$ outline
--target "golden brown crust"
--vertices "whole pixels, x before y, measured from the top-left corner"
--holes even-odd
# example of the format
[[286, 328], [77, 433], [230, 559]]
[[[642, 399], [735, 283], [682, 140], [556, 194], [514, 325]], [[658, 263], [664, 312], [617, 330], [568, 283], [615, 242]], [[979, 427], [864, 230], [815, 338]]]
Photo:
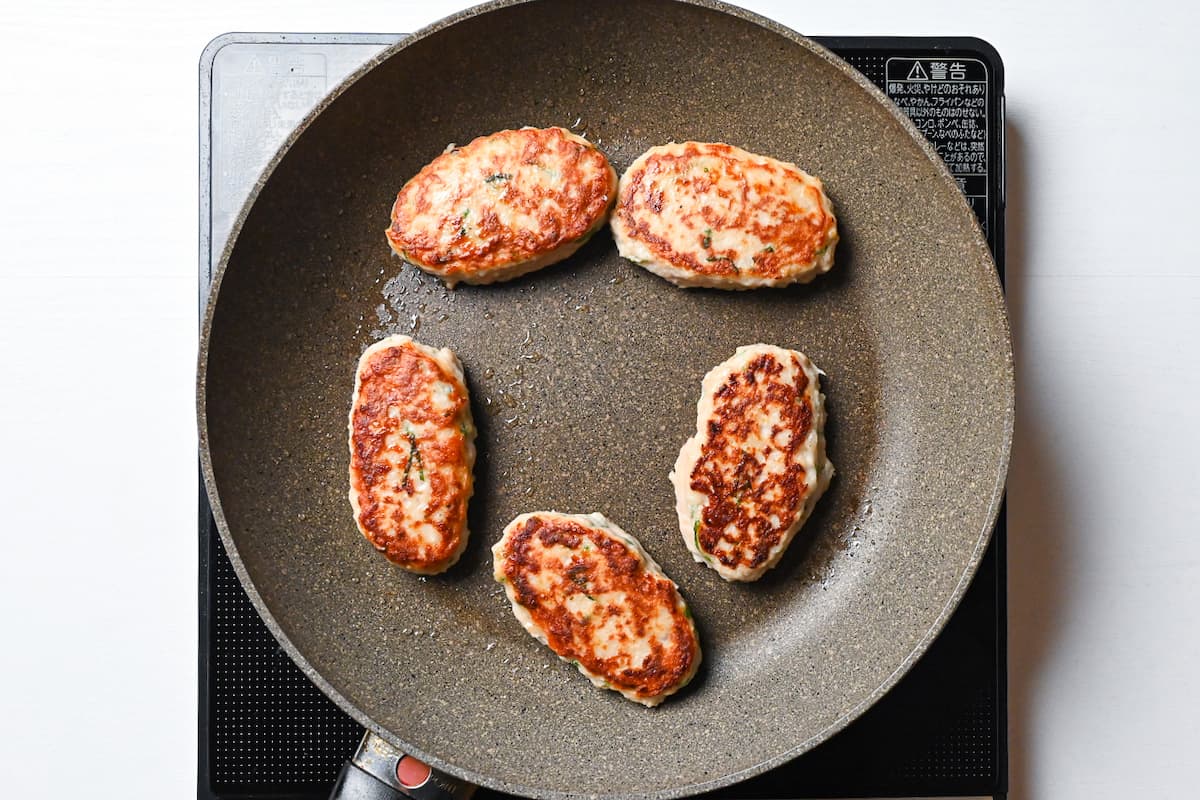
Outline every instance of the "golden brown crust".
[[[649, 568], [636, 550], [612, 534], [563, 515], [532, 515], [506, 536], [503, 553], [498, 559], [497, 574], [510, 584], [513, 599], [527, 610], [533, 625], [546, 635], [546, 644], [561, 657], [575, 662], [634, 699], [658, 698], [676, 690], [694, 674], [700, 655], [695, 629], [673, 581]], [[634, 651], [648, 642], [648, 652], [638, 655]], [[554, 549], [556, 558], [547, 558], [547, 551]], [[565, 549], [569, 556], [557, 557]]]
[[605, 156], [594, 145], [560, 127], [541, 129], [528, 128], [496, 132], [436, 157], [401, 189], [393, 206], [387, 236], [390, 246], [405, 260], [451, 281], [483, 283], [521, 273], [513, 267], [526, 262], [550, 263], [546, 256], [562, 251], [601, 227], [616, 197], [616, 175]]
[[[732, 373], [716, 392], [714, 409], [708, 421], [708, 437], [690, 477], [690, 488], [708, 498], [693, 536], [699, 549], [731, 569], [742, 567], [756, 568], [765, 563], [800, 510], [814, 478], [803, 465], [803, 450], [813, 423], [813, 408], [807, 397], [808, 379], [796, 358], [792, 357], [796, 380], [780, 380], [784, 366], [773, 354], [760, 354], [743, 370]], [[761, 420], [760, 410], [767, 407], [776, 410], [780, 419], [771, 426], [768, 438], [781, 459], [781, 472], [766, 477], [758, 461], [743, 449], [744, 443], [756, 434]]]
[[350, 418], [351, 496], [356, 522], [364, 536], [392, 562], [415, 571], [434, 574], [455, 562], [465, 543], [467, 506], [473, 487], [471, 471], [475, 454], [468, 398], [460, 377], [450, 373], [428, 349], [404, 337], [397, 344], [371, 347], [362, 357], [357, 371], [356, 390]]
[[612, 225], [621, 253], [679, 285], [748, 288], [806, 281], [832, 267], [832, 249], [837, 240], [836, 220], [820, 181], [789, 163], [759, 156], [724, 143], [683, 142], [653, 148], [639, 158], [622, 177]]

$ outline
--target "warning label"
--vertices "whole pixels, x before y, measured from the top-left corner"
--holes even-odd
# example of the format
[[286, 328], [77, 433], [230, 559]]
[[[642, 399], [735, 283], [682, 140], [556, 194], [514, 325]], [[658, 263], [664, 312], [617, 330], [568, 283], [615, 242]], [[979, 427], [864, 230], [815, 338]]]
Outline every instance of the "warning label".
[[886, 61], [886, 93], [925, 135], [948, 166], [986, 231], [988, 211], [988, 99], [987, 66], [977, 58], [939, 59], [892, 57]]

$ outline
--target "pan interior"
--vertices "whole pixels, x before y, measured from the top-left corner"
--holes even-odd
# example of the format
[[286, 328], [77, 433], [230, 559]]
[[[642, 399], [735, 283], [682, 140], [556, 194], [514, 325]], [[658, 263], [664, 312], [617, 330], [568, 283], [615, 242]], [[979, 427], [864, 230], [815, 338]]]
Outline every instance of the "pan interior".
[[[888, 109], [815, 48], [761, 24], [711, 8], [666, 2], [560, 2], [498, 7], [405, 43], [322, 110], [281, 160], [243, 220], [207, 324], [201, 401], [207, 475], [229, 549], [257, 604], [283, 642], [352, 713], [438, 765], [487, 785], [527, 794], [674, 795], [747, 777], [817, 744], [863, 710], [914, 661], [957, 600], [986, 543], [1005, 466], [1011, 425], [1011, 379], [1003, 309], [985, 246], [953, 185]], [[508, 284], [452, 290], [392, 257], [382, 234], [398, 187], [450, 143], [521, 125], [571, 127], [601, 146], [620, 172], [647, 147], [673, 140], [725, 141], [791, 162], [826, 180], [843, 237], [834, 271], [805, 287], [743, 293], [678, 289], [619, 258], [606, 230], [567, 261]], [[829, 450], [838, 475], [782, 563], [755, 585], [731, 585], [692, 560], [679, 535], [667, 473], [692, 430], [701, 377], [740, 345], [761, 341], [802, 350], [827, 372]], [[518, 512], [603, 512], [638, 538], [681, 588], [698, 621], [706, 660], [692, 688], [652, 711], [596, 689], [521, 630], [490, 574], [490, 546]], [[347, 502], [346, 422], [357, 356], [369, 343], [392, 332], [456, 350], [466, 367], [480, 440], [470, 544], [460, 564], [441, 577], [419, 578], [388, 565], [356, 531]]]

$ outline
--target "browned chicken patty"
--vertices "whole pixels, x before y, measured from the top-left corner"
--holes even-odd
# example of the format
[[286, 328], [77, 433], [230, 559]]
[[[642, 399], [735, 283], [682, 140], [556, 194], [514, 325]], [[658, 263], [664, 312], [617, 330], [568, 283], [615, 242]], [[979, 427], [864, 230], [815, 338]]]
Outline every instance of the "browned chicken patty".
[[689, 682], [695, 674], [702, 656], [691, 614], [674, 584], [633, 537], [599, 514], [579, 515], [539, 512], [516, 517], [493, 548], [495, 579], [503, 585], [517, 619], [528, 632], [564, 659], [570, 661], [597, 686], [612, 689], [642, 705], [655, 706]]
[[447, 151], [426, 166], [402, 188], [393, 206], [386, 236], [393, 250], [408, 262], [442, 278], [451, 287], [457, 283], [482, 284], [508, 280], [567, 258], [604, 224], [616, 198], [617, 176], [604, 154], [590, 142], [562, 128], [503, 130]]
[[838, 233], [832, 205], [820, 181], [792, 164], [754, 154], [725, 143], [683, 142], [654, 147], [636, 159], [620, 179], [617, 206], [610, 222], [620, 255], [682, 287], [749, 289], [807, 282], [831, 268]]
[[697, 433], [683, 445], [670, 478], [674, 485], [681, 533], [694, 558], [716, 570], [727, 581], [753, 581], [775, 566], [829, 484], [834, 470], [826, 455], [824, 433], [825, 411], [817, 367], [803, 353], [763, 344], [739, 347], [734, 356], [711, 370], [704, 378], [697, 413]]
[[456, 563], [468, 541], [467, 506], [473, 491], [473, 467], [475, 459], [475, 433], [461, 363], [449, 349], [433, 349], [404, 336], [391, 336], [372, 345], [361, 356], [356, 373], [353, 400], [349, 418], [350, 478], [349, 497], [357, 526], [366, 538], [391, 561], [413, 572], [436, 575]]

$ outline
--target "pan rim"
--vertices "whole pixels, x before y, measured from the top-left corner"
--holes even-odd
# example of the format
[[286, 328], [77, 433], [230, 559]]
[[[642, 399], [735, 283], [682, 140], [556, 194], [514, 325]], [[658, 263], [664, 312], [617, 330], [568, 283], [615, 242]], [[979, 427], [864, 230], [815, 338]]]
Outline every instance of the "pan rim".
[[[544, 0], [493, 0], [446, 17], [383, 49], [342, 81], [309, 112], [270, 159], [236, 217], [214, 272], [202, 322], [197, 369], [197, 408], [201, 469], [216, 525], [236, 573], [251, 602], [276, 640], [311, 681], [356, 721], [399, 748], [448, 773], [492, 789], [539, 798], [564, 798], [578, 796], [572, 792], [542, 789], [502, 780], [442, 761], [419, 746], [401, 740], [376, 723], [325, 680], [291, 642], [256, 589], [239, 554], [222, 507], [209, 444], [207, 406], [207, 385], [209, 342], [223, 278], [251, 208], [279, 164], [313, 121], [356, 81], [400, 51], [462, 21], [507, 8], [538, 3]], [[926, 652], [958, 606], [977, 571], [999, 514], [1010, 460], [1015, 420], [1015, 389], [1011, 329], [1002, 292], [989, 248], [965, 201], [960, 198], [961, 210], [973, 220], [974, 245], [983, 258], [975, 264], [984, 275], [975, 277], [990, 289], [988, 302], [998, 309], [1003, 355], [1002, 389], [1005, 411], [1000, 449], [995, 458], [995, 476], [982, 529], [976, 533], [974, 548], [950, 597], [910, 652], [884, 681], [831, 723], [796, 746], [739, 771], [705, 781], [635, 795], [640, 797], [671, 798], [727, 787], [770, 770], [798, 756], [841, 731], [887, 693]], [[907, 117], [873, 84], [826, 48], [773, 20], [718, 0], [670, 0], [676, 3], [709, 9], [750, 22], [823, 59], [883, 106], [933, 165], [943, 188], [959, 193], [950, 172], [932, 146]], [[615, 798], [632, 796], [618, 793], [602, 796]]]

